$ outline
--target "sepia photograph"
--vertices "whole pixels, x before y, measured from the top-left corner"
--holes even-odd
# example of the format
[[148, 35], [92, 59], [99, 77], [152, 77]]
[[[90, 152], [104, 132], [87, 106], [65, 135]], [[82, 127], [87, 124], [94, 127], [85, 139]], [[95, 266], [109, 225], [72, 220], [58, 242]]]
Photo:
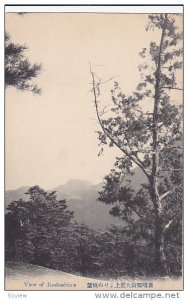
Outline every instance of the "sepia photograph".
[[146, 7], [135, 6], [132, 10], [126, 9], [119, 12], [102, 11], [67, 10], [62, 6], [50, 7], [24, 6], [19, 7], [6, 5], [5, 10], [4, 57], [5, 80], [5, 290], [36, 291], [104, 291], [108, 290], [125, 291], [149, 291], [183, 291], [183, 169], [184, 165], [183, 152], [183, 5], [165, 9], [153, 6], [150, 13]]

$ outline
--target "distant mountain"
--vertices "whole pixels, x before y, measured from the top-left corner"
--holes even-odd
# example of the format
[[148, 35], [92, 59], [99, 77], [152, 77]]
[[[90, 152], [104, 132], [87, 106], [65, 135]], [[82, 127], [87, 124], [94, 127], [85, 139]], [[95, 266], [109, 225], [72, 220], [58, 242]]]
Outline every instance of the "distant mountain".
[[29, 188], [30, 187], [24, 186], [22, 187], [21, 187], [15, 190], [11, 190], [5, 191], [5, 207], [7, 208], [8, 205], [13, 201], [17, 200], [22, 199], [27, 201], [29, 198], [29, 196], [25, 194], [26, 192]]
[[78, 180], [70, 180], [64, 185], [62, 185], [54, 189], [57, 193], [57, 198], [58, 200], [62, 199], [66, 199], [70, 210], [74, 211], [74, 215], [77, 222], [84, 224], [92, 228], [99, 229], [104, 229], [112, 224], [119, 224], [121, 220], [115, 219], [109, 213], [109, 207], [102, 203], [97, 201], [98, 195], [98, 191], [100, 191], [103, 185], [93, 185], [89, 182]]
[[[111, 224], [117, 225], [122, 223], [119, 219], [115, 218], [109, 214], [110, 207], [103, 203], [97, 201], [98, 197], [98, 192], [102, 189], [102, 184], [94, 185], [88, 181], [74, 179], [70, 179], [66, 184], [56, 187], [50, 191], [56, 191], [58, 200], [65, 199], [70, 210], [74, 212], [75, 219], [78, 223], [87, 225], [90, 228], [106, 230]], [[29, 187], [22, 187], [16, 190], [10, 190], [5, 192], [5, 203], [7, 208], [9, 203], [15, 200], [19, 200], [20, 198], [26, 201], [30, 198], [25, 193]], [[133, 179], [133, 184], [132, 184], [135, 189], [138, 189], [141, 183], [145, 183], [146, 181], [145, 175], [143, 173], [140, 169], [136, 168], [134, 176], [130, 179]]]

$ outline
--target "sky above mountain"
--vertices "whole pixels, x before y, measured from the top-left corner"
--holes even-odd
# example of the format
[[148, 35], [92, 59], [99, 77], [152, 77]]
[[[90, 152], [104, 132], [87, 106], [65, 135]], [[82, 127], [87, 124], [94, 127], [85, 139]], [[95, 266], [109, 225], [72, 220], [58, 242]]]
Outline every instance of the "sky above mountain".
[[[91, 89], [91, 78], [89, 70], [89, 60], [96, 73], [105, 80], [115, 77], [104, 86], [101, 96], [102, 107], [108, 103], [107, 99], [110, 99], [110, 91], [115, 80], [119, 82], [125, 93], [131, 93], [135, 88], [139, 79], [137, 67], [142, 61], [138, 54], [142, 48], [147, 47], [151, 40], [158, 40], [159, 35], [155, 32], [146, 32], [147, 14], [94, 14], [48, 13], [32, 13], [22, 16], [12, 13], [7, 13], [5, 27], [13, 42], [26, 45], [28, 49], [26, 53], [32, 63], [42, 63], [43, 67], [42, 74], [35, 79], [43, 91], [41, 96], [35, 96], [31, 93], [18, 91], [13, 88], [7, 89], [5, 97], [6, 157], [6, 172], [5, 177], [6, 189], [15, 189], [21, 186], [31, 186], [37, 184], [46, 189], [63, 184], [71, 178], [76, 178], [90, 181], [95, 184], [102, 182], [104, 176], [108, 174], [117, 156], [121, 153], [115, 148], [106, 149], [102, 157], [98, 156], [99, 150], [96, 130], [100, 129], [96, 119]], [[148, 107], [153, 103], [147, 103]]]

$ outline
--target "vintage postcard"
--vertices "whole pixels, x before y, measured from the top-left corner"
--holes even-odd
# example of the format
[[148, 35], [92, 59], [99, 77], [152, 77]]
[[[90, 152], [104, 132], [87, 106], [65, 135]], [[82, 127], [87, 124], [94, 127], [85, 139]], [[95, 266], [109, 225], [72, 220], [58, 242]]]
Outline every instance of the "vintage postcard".
[[183, 290], [183, 92], [183, 6], [127, 6], [115, 7], [89, 6], [18, 6], [5, 5], [5, 290], [38, 291], [64, 290], [101, 291], [111, 290], [120, 291], [146, 291]]

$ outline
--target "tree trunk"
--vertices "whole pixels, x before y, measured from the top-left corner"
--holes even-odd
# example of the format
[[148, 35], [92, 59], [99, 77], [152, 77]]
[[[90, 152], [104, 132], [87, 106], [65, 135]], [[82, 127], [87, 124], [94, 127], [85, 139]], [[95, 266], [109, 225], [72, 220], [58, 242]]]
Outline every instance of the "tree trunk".
[[166, 256], [165, 257], [164, 246], [164, 239], [163, 226], [161, 218], [158, 216], [156, 216], [155, 223], [155, 249], [156, 253], [155, 255], [156, 271], [159, 276], [163, 276], [167, 275]]
[[150, 190], [152, 201], [154, 206], [155, 214], [155, 242], [154, 240], [155, 248], [155, 253], [156, 271], [159, 276], [163, 276], [167, 273], [165, 253], [164, 250], [164, 237], [163, 210], [161, 200], [158, 191], [158, 184], [159, 176], [158, 172], [159, 164], [159, 130], [158, 126], [159, 112], [159, 103], [161, 95], [160, 81], [161, 73], [161, 58], [163, 49], [163, 45], [167, 18], [167, 13], [165, 16], [163, 24], [161, 37], [159, 49], [158, 60], [156, 71], [156, 79], [154, 99], [153, 118], [153, 140], [152, 171], [150, 181]]
[[154, 242], [155, 250], [155, 260], [156, 274], [159, 276], [164, 276], [168, 274], [167, 269], [165, 252], [164, 247], [164, 224], [162, 212], [162, 207], [161, 202], [154, 183], [152, 185], [151, 195], [153, 200], [155, 212], [155, 222], [154, 220], [155, 232]]

